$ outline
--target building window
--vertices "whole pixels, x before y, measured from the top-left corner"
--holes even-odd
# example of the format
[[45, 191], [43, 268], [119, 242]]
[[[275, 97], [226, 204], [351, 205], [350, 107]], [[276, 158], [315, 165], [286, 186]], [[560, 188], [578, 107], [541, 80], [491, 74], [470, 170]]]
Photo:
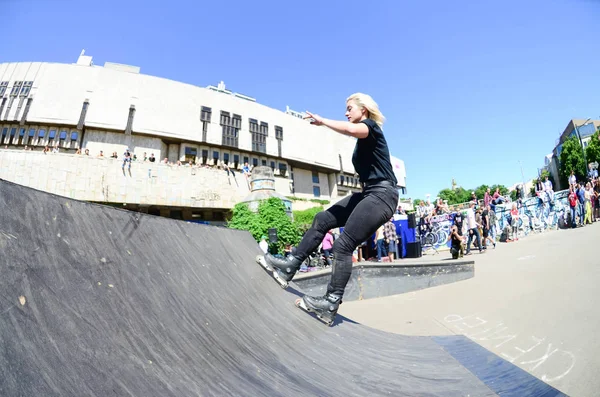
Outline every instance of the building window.
[[241, 125], [241, 116], [233, 114], [235, 115], [231, 119], [229, 112], [221, 111], [221, 119], [220, 124], [222, 127], [222, 145], [227, 146], [234, 147], [238, 148], [239, 129]]
[[249, 158], [248, 156], [244, 156], [244, 164], [249, 163]]
[[230, 125], [230, 116], [229, 112], [221, 111], [220, 120], [220, 125], [222, 126], [226, 125]]
[[279, 126], [275, 126], [275, 136], [278, 142], [278, 156], [281, 157], [282, 157], [282, 145], [283, 135], [283, 131], [282, 127]]
[[312, 182], [316, 184], [320, 183], [319, 182], [319, 176], [318, 172], [314, 171], [312, 171]]
[[259, 166], [258, 165], [258, 160], [257, 158], [253, 158], [252, 161], [252, 163], [253, 167]]
[[270, 166], [273, 172], [275, 169], [275, 161], [271, 161], [270, 164]]
[[258, 121], [255, 119], [249, 118], [249, 131], [252, 133], [258, 133], [259, 131]]
[[223, 163], [227, 165], [228, 163], [229, 165], [229, 160], [230, 156], [229, 153], [224, 153], [223, 156]]
[[212, 112], [211, 108], [203, 106], [202, 105], [201, 110], [200, 118], [202, 125], [202, 141], [205, 142], [207, 141], [207, 137], [208, 127], [211, 121]]
[[239, 163], [239, 159], [240, 159], [239, 155], [235, 155], [233, 156], [234, 158], [234, 168], [238, 168]]
[[256, 120], [250, 118], [250, 131], [252, 135], [252, 151], [262, 153], [266, 153], [266, 138], [268, 135], [268, 124], [263, 122], [260, 123], [260, 127]]
[[279, 167], [280, 173], [281, 176], [285, 177], [287, 172], [287, 165], [283, 163], [279, 163]]
[[185, 147], [184, 151], [185, 155], [185, 162], [188, 163], [191, 161], [193, 165], [194, 162], [195, 164], [197, 153], [197, 149], [195, 148], [189, 147]]
[[2, 131], [2, 139], [1, 143], [5, 143], [4, 142], [8, 133], [8, 128], [3, 128]]
[[10, 135], [11, 139], [12, 138], [16, 135], [16, 130], [18, 129], [14, 128], [11, 128]]
[[241, 129], [242, 116], [241, 118], [241, 116], [237, 114], [233, 114], [231, 126], [237, 129], [237, 130]]
[[202, 150], [202, 164], [205, 165], [207, 164], [208, 152], [208, 150]]
[[21, 81], [15, 81], [10, 94], [11, 96], [16, 97], [19, 93], [21, 89], [23, 82]]
[[26, 128], [21, 128], [19, 132], [18, 140], [17, 144], [21, 145], [22, 144], [24, 143], [24, 139], [26, 131]]
[[38, 132], [38, 134], [37, 145], [42, 147], [45, 136], [45, 132], [46, 133], [45, 129], [41, 129]]
[[34, 137], [35, 135], [35, 130], [36, 132], [35, 128], [30, 128], [29, 131], [29, 135], [28, 135], [30, 139]]
[[8, 81], [3, 81], [1, 82], [0, 83], [0, 98], [4, 95], [7, 89], [8, 83]]
[[72, 132], [71, 133], [71, 141], [77, 141], [78, 139], [78, 132], [74, 131]]
[[268, 136], [268, 123], [264, 122], [261, 122], [260, 125], [260, 133], [265, 136]]
[[31, 81], [24, 81], [22, 87], [20, 91], [20, 96], [25, 97], [27, 97], [29, 94], [32, 87], [33, 82]]
[[47, 145], [50, 146], [52, 146], [56, 133], [56, 130], [50, 130], [49, 133], [48, 137], [48, 141]]
[[340, 184], [343, 185], [344, 183], [344, 179], [345, 179], [344, 175], [340, 175]]
[[219, 158], [219, 152], [217, 151], [213, 151], [213, 165], [217, 165]]
[[313, 186], [313, 193], [314, 197], [320, 197], [320, 187], [318, 186]]
[[200, 119], [201, 121], [210, 123], [211, 121], [212, 109], [209, 107], [202, 106], [201, 108], [201, 112]]

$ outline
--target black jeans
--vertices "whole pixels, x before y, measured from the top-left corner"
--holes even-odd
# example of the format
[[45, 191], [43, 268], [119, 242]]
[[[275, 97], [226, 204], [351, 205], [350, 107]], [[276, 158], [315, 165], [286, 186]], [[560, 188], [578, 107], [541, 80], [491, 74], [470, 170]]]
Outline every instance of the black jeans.
[[366, 187], [362, 193], [355, 193], [343, 199], [327, 210], [319, 213], [315, 216], [312, 226], [306, 233], [298, 246], [295, 256], [302, 261], [319, 246], [327, 231], [337, 227], [345, 227], [339, 238], [335, 240], [332, 250], [334, 254], [333, 266], [331, 278], [327, 288], [327, 292], [335, 295], [342, 296], [352, 272], [352, 255], [355, 248], [361, 243], [369, 239], [381, 225], [385, 224], [393, 216], [398, 204], [398, 191], [396, 187], [391, 185], [377, 184]]
[[471, 248], [471, 244], [474, 236], [476, 238], [477, 244], [480, 252], [482, 251], [481, 238], [481, 237], [477, 228], [475, 228], [469, 230], [468, 240], [467, 245], [466, 254], [470, 253]]

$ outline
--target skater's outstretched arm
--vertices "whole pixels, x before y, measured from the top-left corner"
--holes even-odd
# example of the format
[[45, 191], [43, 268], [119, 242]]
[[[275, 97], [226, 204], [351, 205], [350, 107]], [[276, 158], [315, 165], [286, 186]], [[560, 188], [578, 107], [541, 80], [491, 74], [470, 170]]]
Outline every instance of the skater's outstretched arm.
[[307, 111], [306, 114], [305, 119], [312, 119], [311, 124], [319, 126], [323, 125], [339, 133], [346, 135], [352, 136], [361, 139], [368, 137], [369, 129], [367, 125], [363, 123], [354, 123], [346, 121], [329, 120], [318, 115]]

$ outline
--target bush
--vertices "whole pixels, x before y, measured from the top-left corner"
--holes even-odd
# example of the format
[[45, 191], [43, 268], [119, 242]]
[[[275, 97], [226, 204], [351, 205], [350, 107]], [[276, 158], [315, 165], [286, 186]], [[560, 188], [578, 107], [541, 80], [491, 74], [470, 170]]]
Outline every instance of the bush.
[[324, 210], [325, 209], [321, 206], [315, 207], [300, 211], [293, 211], [294, 217], [294, 223], [301, 234], [304, 234], [310, 227], [316, 214]]
[[262, 236], [268, 236], [268, 228], [277, 228], [278, 242], [274, 244], [270, 244], [270, 251], [273, 253], [281, 253], [287, 244], [296, 245], [300, 239], [300, 234], [296, 226], [287, 215], [285, 206], [280, 199], [273, 197], [262, 201], [259, 205], [257, 213], [252, 212], [245, 203], [240, 203], [234, 206], [232, 218], [228, 223], [229, 228], [249, 231], [252, 235], [254, 239], [258, 242]]

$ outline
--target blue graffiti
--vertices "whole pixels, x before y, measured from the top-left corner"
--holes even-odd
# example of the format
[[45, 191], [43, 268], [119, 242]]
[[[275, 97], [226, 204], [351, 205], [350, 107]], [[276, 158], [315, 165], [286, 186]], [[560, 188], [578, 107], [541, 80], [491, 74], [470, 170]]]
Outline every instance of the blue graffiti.
[[[525, 236], [532, 232], [541, 232], [549, 229], [564, 228], [566, 224], [567, 214], [569, 210], [568, 198], [569, 190], [565, 190], [554, 193], [553, 200], [550, 200], [547, 194], [543, 193], [539, 196], [527, 198], [516, 204], [519, 211], [519, 229]], [[495, 211], [498, 222], [499, 231], [504, 230], [506, 226], [511, 225], [511, 217], [510, 213], [513, 203], [496, 205]]]
[[[552, 201], [544, 192], [540, 196], [530, 197], [516, 202], [519, 213], [519, 230], [525, 236], [533, 232], [541, 232], [546, 230], [567, 227], [567, 217], [570, 207], [568, 201], [569, 190], [555, 192]], [[437, 249], [450, 246], [448, 239], [456, 212], [432, 217], [429, 223], [421, 226], [421, 242], [424, 249], [432, 248]], [[496, 232], [498, 236], [506, 227], [511, 225], [511, 217], [510, 212], [512, 208], [513, 202], [496, 205], [494, 211], [497, 219]], [[464, 217], [467, 211], [461, 211]]]

